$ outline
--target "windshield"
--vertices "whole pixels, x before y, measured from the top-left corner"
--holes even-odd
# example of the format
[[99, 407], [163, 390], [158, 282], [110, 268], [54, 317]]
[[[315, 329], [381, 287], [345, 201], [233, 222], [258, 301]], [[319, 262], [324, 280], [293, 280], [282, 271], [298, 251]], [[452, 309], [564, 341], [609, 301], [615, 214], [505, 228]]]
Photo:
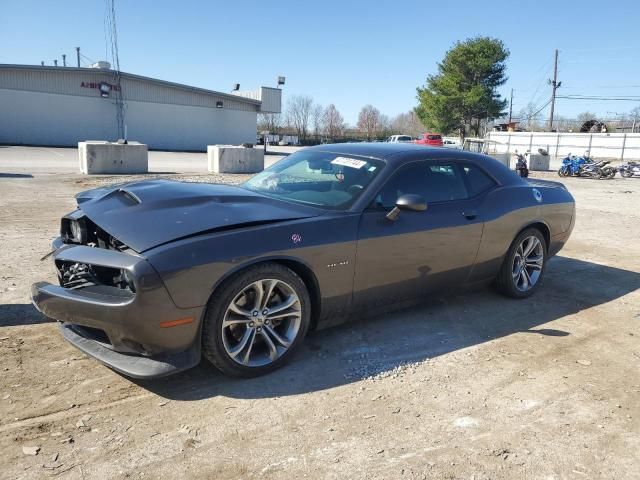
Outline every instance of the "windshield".
[[352, 205], [384, 166], [382, 161], [365, 158], [341, 155], [336, 153], [303, 150], [289, 156], [253, 177], [241, 186], [249, 190], [284, 200], [333, 209], [345, 209]]

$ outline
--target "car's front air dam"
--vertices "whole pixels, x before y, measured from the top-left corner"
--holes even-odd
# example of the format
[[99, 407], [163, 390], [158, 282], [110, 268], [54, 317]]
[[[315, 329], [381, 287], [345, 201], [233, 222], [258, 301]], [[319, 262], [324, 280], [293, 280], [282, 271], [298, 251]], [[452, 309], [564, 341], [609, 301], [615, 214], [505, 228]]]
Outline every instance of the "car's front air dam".
[[160, 354], [153, 357], [149, 357], [120, 353], [112, 350], [95, 341], [83, 336], [70, 324], [60, 323], [59, 328], [64, 338], [81, 351], [94, 358], [111, 368], [132, 378], [146, 379], [163, 377], [191, 368], [200, 362], [201, 351], [198, 343], [194, 343], [192, 347], [185, 351], [172, 354]]
[[59, 248], [53, 255], [54, 262], [75, 262], [127, 269], [136, 286], [135, 292], [102, 285], [72, 289], [44, 282], [33, 284], [31, 293], [33, 305], [47, 317], [63, 322], [63, 334], [67, 340], [83, 351], [115, 369], [133, 377], [153, 377], [165, 375], [194, 366], [200, 359], [199, 329], [204, 307], [183, 309], [176, 307], [158, 274], [144, 258], [123, 253], [82, 246]]
[[[136, 378], [153, 378], [167, 375], [193, 367], [200, 362], [200, 347], [197, 333], [202, 309], [178, 309], [168, 301], [159, 306], [163, 313], [142, 311], [134, 300], [94, 293], [83, 289], [71, 290], [44, 282], [32, 285], [32, 299], [34, 306], [46, 316], [61, 322], [60, 327], [63, 337], [82, 351], [121, 373]], [[105, 332], [110, 343], [100, 342], [88, 335], [82, 327], [88, 327]], [[182, 322], [173, 327], [162, 327], [161, 322], [166, 324], [177, 317], [194, 320], [187, 323]], [[145, 349], [145, 355], [135, 351], [134, 344], [138, 344]]]

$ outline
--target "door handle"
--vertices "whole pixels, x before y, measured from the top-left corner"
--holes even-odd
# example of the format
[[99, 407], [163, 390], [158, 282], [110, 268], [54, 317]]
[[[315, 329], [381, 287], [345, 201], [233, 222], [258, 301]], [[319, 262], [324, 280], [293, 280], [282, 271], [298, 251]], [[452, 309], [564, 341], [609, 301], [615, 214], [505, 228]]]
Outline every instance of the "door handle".
[[471, 220], [475, 219], [477, 216], [477, 211], [473, 210], [466, 210], [468, 211], [464, 211], [462, 214], [466, 219]]

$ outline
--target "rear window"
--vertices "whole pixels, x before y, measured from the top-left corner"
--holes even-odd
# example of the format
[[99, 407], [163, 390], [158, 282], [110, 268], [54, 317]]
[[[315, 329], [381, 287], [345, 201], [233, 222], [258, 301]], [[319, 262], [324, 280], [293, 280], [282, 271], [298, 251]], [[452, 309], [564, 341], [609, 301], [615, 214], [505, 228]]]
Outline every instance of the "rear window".
[[492, 188], [495, 184], [494, 180], [489, 177], [486, 173], [476, 166], [470, 165], [465, 165], [463, 168], [469, 188], [469, 193], [471, 197], [478, 195], [487, 191]]
[[427, 139], [428, 138], [430, 140], [441, 140], [441, 136], [439, 135], [428, 135]]

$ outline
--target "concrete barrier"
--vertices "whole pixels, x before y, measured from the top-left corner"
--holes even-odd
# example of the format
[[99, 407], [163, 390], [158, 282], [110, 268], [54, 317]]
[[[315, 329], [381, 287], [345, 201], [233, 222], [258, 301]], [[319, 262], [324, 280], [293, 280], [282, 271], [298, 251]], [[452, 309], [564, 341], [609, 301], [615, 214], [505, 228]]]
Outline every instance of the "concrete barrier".
[[136, 142], [124, 144], [102, 141], [87, 141], [78, 143], [79, 165], [81, 173], [88, 174], [135, 174], [148, 172], [148, 150], [146, 144], [141, 144]]
[[529, 169], [532, 171], [548, 171], [550, 168], [550, 155], [531, 154], [529, 158]]
[[264, 170], [264, 150], [260, 148], [245, 148], [241, 146], [223, 145], [210, 145], [207, 147], [208, 167], [209, 172], [216, 173], [256, 173]]

